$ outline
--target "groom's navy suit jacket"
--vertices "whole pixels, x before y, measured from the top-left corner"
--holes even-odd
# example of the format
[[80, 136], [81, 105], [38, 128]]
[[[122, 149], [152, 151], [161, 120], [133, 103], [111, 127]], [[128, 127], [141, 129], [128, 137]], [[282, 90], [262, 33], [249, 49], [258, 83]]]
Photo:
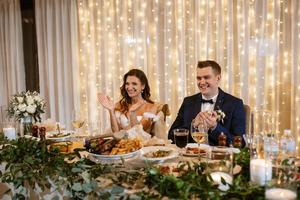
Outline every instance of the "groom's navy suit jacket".
[[[213, 130], [209, 130], [208, 135], [209, 145], [218, 145], [218, 136], [222, 131], [227, 137], [227, 143], [231, 144], [234, 136], [243, 136], [246, 130], [245, 126], [246, 126], [245, 118], [246, 118], [242, 100], [222, 91], [219, 87], [219, 93], [213, 110], [220, 110], [224, 112], [226, 116], [223, 120], [218, 122], [216, 128]], [[202, 97], [201, 92], [192, 96], [186, 97], [183, 102], [179, 110], [177, 117], [173, 123], [170, 129], [168, 134], [168, 138], [174, 141], [173, 130], [179, 128], [184, 128], [190, 130], [191, 122], [201, 110], [201, 103]], [[194, 142], [190, 134], [189, 136], [189, 142]], [[243, 143], [244, 146], [244, 140]]]

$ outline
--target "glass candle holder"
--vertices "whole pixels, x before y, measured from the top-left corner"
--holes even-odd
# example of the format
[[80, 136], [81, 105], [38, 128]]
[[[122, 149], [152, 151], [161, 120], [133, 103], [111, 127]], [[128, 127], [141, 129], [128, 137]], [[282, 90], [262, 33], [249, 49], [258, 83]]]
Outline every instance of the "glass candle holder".
[[293, 200], [297, 199], [297, 181], [296, 177], [297, 175], [297, 171], [295, 165], [296, 164], [292, 161], [291, 163], [285, 163], [283, 162], [278, 165], [274, 166], [272, 172], [270, 181], [267, 182], [266, 187], [265, 194], [265, 198], [269, 200]]
[[252, 158], [250, 161], [250, 178], [251, 182], [260, 186], [261, 186], [265, 185], [267, 181], [271, 180], [272, 168], [272, 162], [269, 160], [258, 158]]
[[251, 115], [251, 130], [253, 138], [252, 143], [250, 147], [250, 179], [252, 183], [260, 186], [264, 186], [267, 182], [271, 180], [272, 176], [272, 169], [274, 165], [277, 162], [279, 149], [277, 134], [274, 132], [272, 120], [272, 116], [270, 112], [265, 110], [255, 110]]
[[[218, 189], [222, 191], [227, 191], [230, 187], [231, 184], [232, 186], [233, 178], [233, 170], [232, 172], [233, 166], [233, 155], [231, 151], [228, 151], [224, 149], [222, 150], [215, 150], [213, 149], [210, 154], [210, 160], [208, 161], [208, 165], [209, 173], [211, 177], [214, 184], [218, 185]], [[225, 185], [222, 179], [223, 179], [226, 183]]]
[[3, 122], [2, 125], [2, 131], [5, 137], [9, 140], [13, 140], [17, 139], [17, 130], [16, 126], [17, 127], [16, 123], [12, 122]]

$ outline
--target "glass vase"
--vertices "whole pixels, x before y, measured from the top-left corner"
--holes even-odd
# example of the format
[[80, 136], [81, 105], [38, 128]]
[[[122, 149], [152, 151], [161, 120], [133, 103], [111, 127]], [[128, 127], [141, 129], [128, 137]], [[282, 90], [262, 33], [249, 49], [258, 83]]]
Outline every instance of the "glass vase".
[[21, 119], [21, 126], [20, 128], [21, 136], [30, 135], [32, 135], [32, 132], [33, 120], [31, 116], [28, 116]]

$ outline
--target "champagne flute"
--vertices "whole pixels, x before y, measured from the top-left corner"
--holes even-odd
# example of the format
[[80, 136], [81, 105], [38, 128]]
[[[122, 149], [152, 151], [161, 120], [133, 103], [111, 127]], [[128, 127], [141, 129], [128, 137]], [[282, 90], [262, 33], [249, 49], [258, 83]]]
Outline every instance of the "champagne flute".
[[200, 151], [198, 153], [199, 161], [201, 157], [200, 144], [207, 144], [208, 137], [207, 132], [207, 127], [205, 123], [205, 122], [196, 123], [195, 119], [194, 119], [191, 124], [191, 135], [193, 139], [197, 142], [198, 146], [198, 150]]
[[85, 122], [80, 116], [79, 112], [77, 110], [73, 110], [72, 119], [72, 125], [76, 132], [77, 134], [78, 132], [78, 130], [83, 126]]

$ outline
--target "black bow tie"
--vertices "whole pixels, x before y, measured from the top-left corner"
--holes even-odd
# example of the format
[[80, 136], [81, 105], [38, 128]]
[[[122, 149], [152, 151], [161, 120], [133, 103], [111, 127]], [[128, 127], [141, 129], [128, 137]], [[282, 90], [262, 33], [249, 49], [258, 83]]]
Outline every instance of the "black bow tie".
[[203, 99], [202, 98], [201, 103], [208, 103], [213, 104], [214, 103], [212, 99], [206, 100], [207, 99]]

